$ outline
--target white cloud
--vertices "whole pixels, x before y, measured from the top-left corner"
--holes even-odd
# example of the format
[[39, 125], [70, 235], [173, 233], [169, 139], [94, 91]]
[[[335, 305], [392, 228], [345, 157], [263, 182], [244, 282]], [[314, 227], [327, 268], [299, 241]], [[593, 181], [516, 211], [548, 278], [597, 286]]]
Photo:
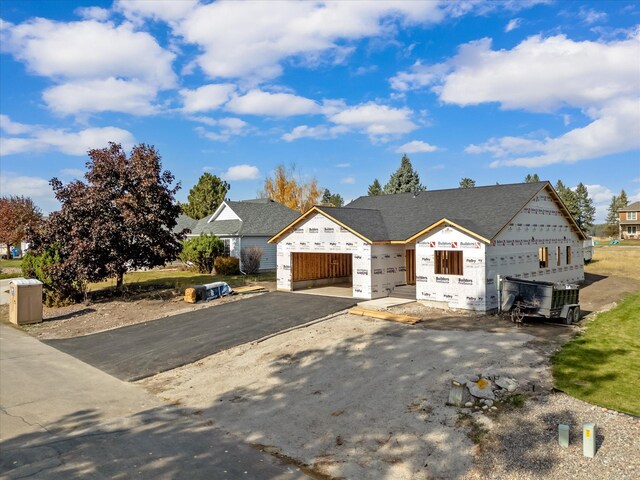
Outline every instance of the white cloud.
[[10, 117], [4, 114], [0, 114], [0, 130], [1, 130], [10, 135], [19, 135], [27, 133], [32, 130], [33, 127], [29, 125], [23, 124], [17, 122], [13, 122]]
[[605, 21], [607, 18], [607, 13], [590, 8], [581, 7], [579, 11], [578, 16], [585, 24], [590, 25], [596, 23]]
[[[593, 201], [596, 212], [596, 222], [604, 222], [611, 199], [616, 194], [609, 188], [605, 186], [597, 184], [590, 185], [585, 185], [590, 197]], [[571, 189], [575, 190], [575, 186]]]
[[340, 126], [331, 126], [323, 125], [313, 126], [301, 125], [294, 128], [291, 132], [284, 134], [281, 138], [287, 142], [291, 142], [302, 138], [325, 139], [332, 139], [337, 137], [337, 136], [350, 130], [346, 127]]
[[190, 113], [208, 111], [216, 109], [226, 103], [230, 98], [236, 87], [232, 84], [208, 84], [193, 90], [184, 89], [180, 90], [184, 105], [183, 110]]
[[295, 57], [315, 61], [322, 55], [334, 58], [344, 54], [346, 42], [379, 35], [389, 30], [389, 23], [398, 20], [408, 23], [426, 23], [440, 21], [445, 16], [437, 2], [215, 2], [197, 7], [191, 11], [174, 31], [188, 42], [197, 44], [203, 52], [198, 59], [199, 66], [211, 77], [239, 77], [259, 79], [274, 78], [282, 73], [281, 62], [287, 58]]
[[128, 131], [115, 127], [89, 128], [73, 132], [66, 129], [51, 129], [33, 125], [28, 127], [28, 137], [0, 137], [0, 155], [4, 156], [23, 153], [33, 153], [51, 151], [57, 151], [70, 155], [85, 155], [90, 149], [106, 147], [109, 141], [122, 144], [126, 149], [134, 144], [134, 136]]
[[640, 109], [638, 105], [639, 99], [622, 99], [602, 109], [592, 112], [593, 122], [584, 127], [572, 130], [563, 135], [553, 138], [546, 138], [541, 141], [533, 141], [522, 139], [521, 143], [515, 142], [517, 149], [507, 148], [498, 156], [527, 155], [492, 162], [491, 167], [506, 166], [524, 166], [531, 167], [542, 166], [559, 163], [570, 163], [640, 149]]
[[347, 168], [351, 167], [351, 164], [349, 163], [342, 163], [334, 165], [338, 168]]
[[159, 110], [153, 103], [158, 91], [144, 83], [135, 80], [129, 81], [111, 77], [103, 80], [80, 80], [67, 83], [47, 89], [43, 92], [43, 98], [50, 109], [59, 114], [63, 115], [112, 111], [128, 113], [134, 115], [150, 115], [155, 113]]
[[[174, 54], [163, 49], [149, 33], [135, 30], [132, 24], [126, 22], [120, 25], [92, 20], [64, 23], [38, 18], [16, 25], [3, 21], [1, 32], [2, 48], [20, 61], [24, 62], [31, 73], [50, 78], [59, 84], [45, 91], [45, 101], [56, 111], [63, 113], [75, 113], [110, 110], [131, 112], [137, 108], [147, 114], [153, 110], [151, 103], [158, 90], [174, 88], [177, 78], [172, 69]], [[78, 88], [80, 98], [74, 100], [72, 92]], [[92, 108], [92, 101], [98, 106]], [[121, 107], [120, 100], [126, 105]], [[108, 106], [111, 99], [115, 101]]]
[[521, 18], [514, 18], [509, 21], [505, 27], [504, 31], [508, 33], [520, 27], [522, 20]]
[[213, 131], [207, 130], [201, 127], [196, 127], [195, 130], [203, 137], [213, 141], [226, 142], [233, 136], [245, 135], [248, 130], [249, 124], [241, 119], [230, 117], [223, 118], [215, 120], [205, 117], [196, 117], [195, 120], [206, 124], [212, 127], [219, 127], [218, 131]]
[[74, 10], [74, 13], [84, 19], [89, 20], [106, 21], [110, 16], [111, 12], [107, 9], [93, 6], [94, 7], [79, 7]]
[[261, 115], [285, 117], [290, 116], [310, 114], [315, 114], [320, 112], [320, 107], [317, 103], [310, 99], [287, 93], [272, 93], [256, 89], [252, 89], [243, 96], [235, 96], [226, 104], [225, 109], [234, 113], [239, 114]]
[[368, 134], [373, 141], [380, 140], [384, 141], [390, 135], [409, 133], [418, 127], [410, 120], [412, 112], [409, 108], [394, 108], [373, 103], [366, 103], [356, 106], [347, 108], [339, 113], [332, 115], [329, 119], [336, 124], [357, 129], [364, 133]]
[[627, 151], [640, 148], [640, 110], [637, 106], [640, 98], [640, 64], [628, 60], [640, 57], [640, 30], [636, 29], [631, 37], [611, 42], [574, 41], [562, 35], [545, 38], [540, 36], [529, 37], [511, 50], [491, 50], [491, 39], [484, 39], [460, 46], [457, 56], [439, 65], [416, 64], [409, 72], [402, 72], [391, 80], [391, 86], [402, 91], [433, 85], [432, 89], [443, 102], [464, 106], [496, 102], [504, 109], [522, 109], [535, 112], [554, 112], [567, 107], [580, 110], [592, 122], [585, 127], [573, 129], [558, 137], [537, 139], [508, 136], [490, 139], [485, 144], [467, 146], [467, 153], [490, 153], [500, 159], [493, 162], [492, 166], [514, 165], [532, 167], [564, 162], [569, 163]]
[[49, 180], [39, 177], [18, 175], [12, 172], [3, 172], [0, 178], [0, 190], [4, 196], [8, 196], [12, 195], [19, 196], [24, 196], [32, 198], [37, 205], [47, 211], [57, 209], [58, 204], [55, 198], [52, 188], [49, 184]]
[[257, 167], [244, 164], [233, 166], [228, 168], [226, 172], [222, 174], [222, 179], [229, 181], [254, 180], [260, 178], [260, 173]]
[[356, 178], [353, 176], [346, 176], [341, 179], [341, 183], [351, 185], [356, 183]]
[[403, 145], [399, 147], [394, 151], [397, 153], [408, 153], [406, 154], [415, 153], [429, 153], [437, 151], [438, 147], [435, 146], [423, 141], [414, 140]]
[[146, 18], [168, 22], [174, 22], [183, 18], [198, 5], [198, 0], [118, 0], [115, 4], [115, 8], [123, 13], [130, 21], [139, 22]]

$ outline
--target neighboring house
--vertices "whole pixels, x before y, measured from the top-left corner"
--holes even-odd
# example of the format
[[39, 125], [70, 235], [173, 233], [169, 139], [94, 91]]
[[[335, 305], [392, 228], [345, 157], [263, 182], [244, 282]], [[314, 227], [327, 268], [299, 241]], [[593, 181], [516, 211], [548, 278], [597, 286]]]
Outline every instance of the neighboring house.
[[342, 284], [350, 285], [352, 297], [368, 299], [393, 295], [397, 288], [419, 300], [457, 308], [487, 311], [498, 308], [497, 276], [504, 276], [558, 282], [581, 282], [584, 278], [583, 242], [586, 238], [549, 182], [528, 183], [361, 197], [342, 208], [314, 207], [289, 225], [269, 241], [278, 245], [277, 288], [288, 291], [325, 285]]
[[619, 216], [620, 238], [623, 239], [636, 239], [640, 238], [640, 200], [619, 210]]
[[225, 255], [240, 258], [241, 249], [246, 247], [257, 246], [263, 249], [263, 254], [261, 259], [260, 270], [276, 270], [276, 245], [266, 243], [269, 239], [287, 225], [299, 217], [299, 213], [277, 202], [267, 199], [256, 199], [241, 201], [224, 201], [211, 216], [200, 220], [195, 220], [184, 215], [179, 216], [175, 231], [181, 231], [186, 228], [190, 230], [186, 237], [196, 237], [203, 233], [216, 235], [223, 240], [225, 247]]

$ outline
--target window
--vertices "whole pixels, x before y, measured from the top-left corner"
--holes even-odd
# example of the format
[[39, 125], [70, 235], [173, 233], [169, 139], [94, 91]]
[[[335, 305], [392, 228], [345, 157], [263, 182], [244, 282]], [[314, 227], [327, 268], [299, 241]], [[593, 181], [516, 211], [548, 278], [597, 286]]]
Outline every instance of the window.
[[228, 257], [230, 256], [231, 252], [231, 240], [227, 238], [223, 240], [224, 245], [223, 256]]
[[549, 265], [548, 251], [548, 247], [542, 247], [540, 248], [539, 249], [539, 268], [547, 268]]
[[570, 264], [572, 260], [571, 259], [571, 246], [567, 246], [566, 249], [566, 264], [568, 265]]
[[637, 231], [637, 227], [635, 226], [627, 226], [627, 233], [635, 235]]
[[462, 251], [435, 251], [435, 274], [456, 275], [463, 275], [463, 260]]
[[559, 245], [557, 248], [557, 266], [560, 266], [561, 264], [561, 248]]
[[627, 220], [637, 220], [637, 213], [639, 212], [627, 212], [626, 217], [627, 215]]

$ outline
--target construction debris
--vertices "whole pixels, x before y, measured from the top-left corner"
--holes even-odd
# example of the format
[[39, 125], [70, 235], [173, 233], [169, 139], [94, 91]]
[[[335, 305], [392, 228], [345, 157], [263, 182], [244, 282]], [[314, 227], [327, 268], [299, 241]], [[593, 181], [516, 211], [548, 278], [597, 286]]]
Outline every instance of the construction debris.
[[485, 372], [481, 375], [459, 375], [453, 378], [451, 382], [451, 387], [447, 404], [459, 407], [471, 407], [477, 404], [481, 404], [484, 409], [493, 407], [495, 401], [499, 399], [507, 393], [512, 393], [517, 389], [518, 383], [515, 379], [508, 377], [499, 377], [491, 372]]
[[267, 291], [266, 287], [259, 285], [249, 285], [251, 286], [246, 286], [234, 288], [233, 292], [236, 294], [259, 293]]
[[207, 301], [233, 294], [234, 292], [228, 284], [224, 282], [215, 282], [210, 284], [198, 285], [185, 289], [185, 301], [189, 303], [196, 303], [199, 301]]
[[421, 318], [402, 314], [397, 314], [375, 310], [368, 309], [356, 307], [349, 310], [350, 314], [370, 317], [380, 319], [393, 321], [406, 324], [413, 325], [418, 322], [422, 320]]

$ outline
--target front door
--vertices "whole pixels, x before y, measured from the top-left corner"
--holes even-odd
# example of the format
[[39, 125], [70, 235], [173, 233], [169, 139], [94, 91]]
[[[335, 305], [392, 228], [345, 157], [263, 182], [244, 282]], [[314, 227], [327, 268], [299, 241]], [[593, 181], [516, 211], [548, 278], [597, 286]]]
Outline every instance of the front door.
[[416, 270], [415, 249], [408, 249], [405, 251], [406, 255], [406, 285], [416, 285]]

